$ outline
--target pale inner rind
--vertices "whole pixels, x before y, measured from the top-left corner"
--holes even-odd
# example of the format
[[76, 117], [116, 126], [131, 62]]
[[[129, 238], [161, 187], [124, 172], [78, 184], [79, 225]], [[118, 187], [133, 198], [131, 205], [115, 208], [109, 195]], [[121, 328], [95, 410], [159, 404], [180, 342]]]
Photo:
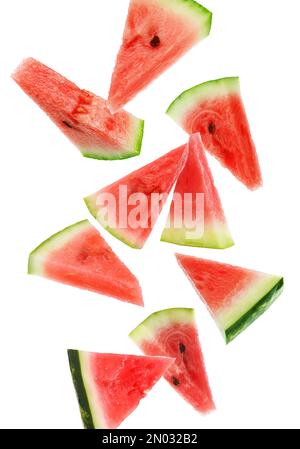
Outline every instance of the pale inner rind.
[[[144, 126], [144, 120], [137, 119], [132, 116], [130, 122], [130, 129], [128, 132], [128, 141], [124, 147], [118, 151], [112, 151], [111, 147], [107, 146], [107, 149], [104, 145], [101, 149], [101, 156], [107, 160], [114, 159], [119, 159], [128, 158], [139, 154], [141, 150]], [[80, 147], [79, 145], [79, 149], [84, 156], [88, 157], [93, 155], [95, 156], [99, 156], [99, 147], [94, 148], [89, 146], [85, 147]]]
[[51, 237], [32, 252], [29, 258], [29, 273], [43, 276], [44, 272], [44, 262], [45, 260], [51, 252], [64, 246], [65, 245], [84, 230], [88, 229], [92, 226], [87, 219], [61, 231]]
[[201, 235], [193, 237], [193, 230], [195, 233], [198, 229], [187, 229], [184, 225], [181, 229], [169, 228], [165, 228], [162, 237], [162, 241], [166, 241], [171, 243], [175, 243], [184, 245], [199, 246], [199, 247], [203, 246], [213, 248], [226, 248], [230, 247], [234, 245], [231, 235], [228, 228], [226, 224], [215, 221], [215, 222], [205, 226], [205, 231]]
[[240, 95], [240, 85], [238, 77], [234, 77], [230, 78], [226, 78], [207, 82], [193, 87], [179, 95], [170, 106], [167, 112], [167, 114], [177, 122], [181, 123], [184, 117], [200, 103], [204, 101], [212, 100], [234, 94]]
[[182, 309], [179, 308], [175, 309], [169, 309], [155, 313], [149, 317], [135, 329], [131, 332], [130, 336], [134, 341], [138, 343], [153, 338], [157, 333], [161, 329], [167, 327], [171, 323], [177, 322], [181, 324], [185, 323], [192, 324], [195, 322], [194, 311], [193, 309]]
[[169, 12], [171, 9], [179, 15], [187, 20], [197, 28], [199, 29], [199, 39], [203, 39], [209, 34], [211, 25], [211, 21], [212, 13], [204, 7], [197, 2], [193, 0], [153, 0], [157, 3], [158, 2], [161, 6], [167, 8]]
[[99, 392], [96, 386], [93, 381], [93, 374], [90, 369], [90, 353], [84, 352], [79, 352], [79, 357], [81, 369], [81, 373], [83, 381], [91, 412], [94, 425], [95, 429], [107, 428], [107, 424], [100, 404], [99, 403]]
[[265, 296], [270, 292], [281, 279], [281, 277], [268, 275], [261, 273], [253, 283], [247, 289], [247, 291], [244, 290], [238, 293], [232, 301], [230, 305], [228, 305], [215, 314], [216, 321], [219, 327], [223, 332], [235, 323], [239, 319], [249, 311]]

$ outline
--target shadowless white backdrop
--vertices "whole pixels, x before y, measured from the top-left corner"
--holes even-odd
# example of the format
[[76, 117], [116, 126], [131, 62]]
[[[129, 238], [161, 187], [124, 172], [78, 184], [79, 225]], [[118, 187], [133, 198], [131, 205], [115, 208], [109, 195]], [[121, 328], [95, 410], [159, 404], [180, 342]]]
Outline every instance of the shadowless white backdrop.
[[[127, 161], [105, 162], [85, 159], [11, 79], [10, 74], [24, 57], [33, 56], [81, 86], [102, 96], [107, 96], [116, 54], [120, 43], [128, 5], [128, 0], [101, 1], [11, 0], [0, 5], [1, 68], [0, 72], [1, 94], [0, 122], [1, 126], [1, 274], [0, 333], [1, 357], [0, 384], [0, 428], [82, 428], [81, 421], [69, 371], [66, 350], [72, 348], [101, 352], [140, 353], [126, 335], [151, 312], [176, 305], [196, 308], [200, 337], [217, 411], [207, 416], [199, 415], [175, 393], [164, 380], [160, 381], [135, 412], [123, 423], [122, 428], [145, 428], [156, 429], [300, 427], [299, 294], [299, 154], [299, 78], [300, 2], [295, 0], [227, 1], [203, 0], [204, 5], [214, 12], [211, 35], [190, 52], [129, 104], [126, 109], [145, 120], [145, 137], [141, 156]], [[236, 246], [226, 251], [181, 248], [159, 242], [168, 211], [166, 207], [144, 250], [134, 251], [101, 230], [114, 250], [139, 278], [144, 294], [145, 310], [109, 298], [26, 275], [29, 252], [56, 231], [89, 216], [82, 198], [185, 142], [188, 137], [164, 113], [170, 102], [183, 90], [201, 82], [221, 77], [240, 75], [242, 92], [263, 172], [264, 188], [251, 193], [213, 159], [209, 160]], [[176, 250], [184, 253], [218, 260], [285, 276], [285, 292], [269, 311], [233, 342], [226, 347], [213, 321], [176, 263], [174, 256]]]

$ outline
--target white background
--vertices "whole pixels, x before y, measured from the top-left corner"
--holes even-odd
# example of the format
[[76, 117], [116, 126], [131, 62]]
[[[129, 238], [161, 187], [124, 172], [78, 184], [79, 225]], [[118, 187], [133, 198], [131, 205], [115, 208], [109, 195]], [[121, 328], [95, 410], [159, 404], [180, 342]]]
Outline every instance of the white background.
[[[1, 288], [0, 333], [1, 355], [0, 386], [0, 428], [82, 428], [65, 349], [70, 348], [107, 352], [139, 353], [126, 335], [151, 312], [173, 306], [196, 307], [200, 335], [217, 412], [202, 417], [187, 404], [163, 381], [159, 382], [135, 412], [123, 423], [122, 428], [182, 428], [299, 427], [300, 405], [299, 319], [300, 311], [299, 284], [299, 167], [300, 157], [299, 128], [299, 70], [300, 4], [298, 0], [204, 1], [214, 14], [211, 36], [201, 43], [128, 105], [127, 109], [146, 120], [145, 136], [142, 154], [139, 158], [111, 163], [85, 159], [10, 78], [10, 74], [25, 56], [35, 57], [86, 89], [107, 97], [111, 74], [121, 38], [128, 0], [63, 0], [12, 0], [0, 3], [1, 81], [0, 109], [1, 137]], [[154, 159], [185, 141], [187, 137], [164, 113], [170, 102], [183, 90], [206, 80], [240, 75], [243, 95], [264, 176], [264, 188], [254, 193], [249, 191], [210, 157], [211, 167], [236, 244], [234, 248], [224, 251], [179, 248], [158, 242], [168, 209], [164, 213], [144, 250], [135, 252], [102, 231], [112, 247], [139, 278], [143, 289], [146, 309], [140, 308], [94, 294], [26, 275], [28, 253], [43, 240], [66, 226], [89, 216], [81, 198]], [[175, 262], [174, 250], [236, 264], [272, 273], [285, 274], [285, 292], [270, 310], [232, 343], [226, 347], [214, 323]]]

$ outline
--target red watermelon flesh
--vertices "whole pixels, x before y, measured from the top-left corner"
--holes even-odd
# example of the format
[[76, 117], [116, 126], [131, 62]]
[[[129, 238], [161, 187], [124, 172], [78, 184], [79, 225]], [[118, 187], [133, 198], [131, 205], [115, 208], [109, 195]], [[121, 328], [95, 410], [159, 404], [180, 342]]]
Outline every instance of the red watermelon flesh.
[[220, 161], [223, 166], [227, 168], [243, 183], [250, 189], [256, 189], [262, 185], [262, 178], [255, 146], [251, 136], [250, 129], [240, 91], [239, 78], [225, 78], [220, 80], [210, 81], [196, 86], [184, 92], [172, 103], [167, 112], [182, 128], [190, 134], [200, 132], [205, 148]]
[[212, 315], [225, 338], [227, 343], [231, 341], [244, 330], [266, 310], [277, 298], [281, 293], [283, 289], [283, 277], [272, 275], [231, 265], [184, 255], [177, 254], [177, 260], [201, 298], [207, 306]]
[[[189, 152], [186, 164], [179, 177], [176, 186], [167, 225], [162, 236], [162, 240], [170, 243], [174, 243], [179, 245], [215, 248], [227, 248], [233, 245], [233, 241], [231, 237], [221, 203], [205, 154], [201, 138], [199, 133], [191, 135], [188, 146]], [[175, 198], [178, 194], [181, 199], [181, 207], [177, 207]], [[201, 193], [200, 202], [198, 203], [196, 195]], [[186, 197], [187, 194], [192, 195], [191, 200]], [[189, 209], [189, 215], [185, 216]]]
[[115, 111], [124, 105], [175, 62], [195, 44], [206, 37], [210, 31], [212, 14], [206, 9], [193, 0], [131, 0], [124, 32], [122, 45], [120, 49], [112, 79], [109, 97], [109, 102], [111, 110]]
[[116, 298], [122, 301], [132, 303], [138, 305], [143, 306], [143, 302], [141, 289], [137, 279], [120, 260], [93, 226], [86, 220], [67, 228], [52, 237], [43, 243], [35, 250], [31, 254], [29, 260], [29, 273], [38, 275], [66, 284]]
[[32, 98], [60, 129], [79, 149], [84, 156], [99, 159], [120, 159], [139, 155], [141, 147], [144, 122], [123, 111], [112, 116], [105, 100], [85, 90], [80, 89], [73, 83], [38, 61], [29, 58], [22, 63], [13, 75], [13, 78], [26, 94]]
[[188, 402], [198, 411], [204, 413], [211, 411], [215, 408], [207, 376], [194, 315], [193, 309], [181, 309], [169, 309], [154, 313], [136, 328], [130, 335], [133, 340], [146, 355], [155, 355], [166, 356], [175, 358], [175, 362], [166, 372], [164, 376], [171, 386]]
[[85, 427], [89, 429], [113, 429], [118, 427], [137, 407], [141, 401], [157, 382], [172, 363], [174, 359], [163, 357], [147, 357], [131, 355], [107, 354], [102, 354], [70, 350], [68, 352], [71, 371], [80, 407], [82, 419]]
[[[91, 213], [107, 231], [131, 247], [139, 249], [143, 247], [151, 232], [167, 199], [167, 197], [178, 177], [185, 163], [187, 155], [186, 146], [182, 146], [168, 153], [160, 158], [123, 178], [109, 186], [86, 198], [85, 199], [86, 204]], [[107, 217], [109, 217], [111, 212], [116, 218], [113, 223], [108, 222]], [[101, 201], [108, 195], [112, 198], [112, 202], [108, 202]], [[125, 189], [126, 195], [124, 196], [121, 189]], [[154, 207], [156, 203], [158, 207]]]

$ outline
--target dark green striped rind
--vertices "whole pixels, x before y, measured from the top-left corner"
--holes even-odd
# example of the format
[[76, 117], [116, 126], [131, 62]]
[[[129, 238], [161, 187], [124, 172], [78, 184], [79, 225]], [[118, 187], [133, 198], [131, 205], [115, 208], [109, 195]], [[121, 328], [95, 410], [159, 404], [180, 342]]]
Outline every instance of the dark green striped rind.
[[68, 355], [71, 373], [79, 404], [81, 416], [85, 429], [95, 429], [88, 399], [86, 392], [82, 375], [81, 371], [81, 367], [79, 355], [79, 351], [75, 350], [68, 350]]
[[225, 336], [227, 345], [249, 326], [266, 311], [279, 296], [282, 293], [284, 285], [284, 280], [285, 279], [281, 278], [278, 283], [245, 314], [231, 326], [225, 330]]

